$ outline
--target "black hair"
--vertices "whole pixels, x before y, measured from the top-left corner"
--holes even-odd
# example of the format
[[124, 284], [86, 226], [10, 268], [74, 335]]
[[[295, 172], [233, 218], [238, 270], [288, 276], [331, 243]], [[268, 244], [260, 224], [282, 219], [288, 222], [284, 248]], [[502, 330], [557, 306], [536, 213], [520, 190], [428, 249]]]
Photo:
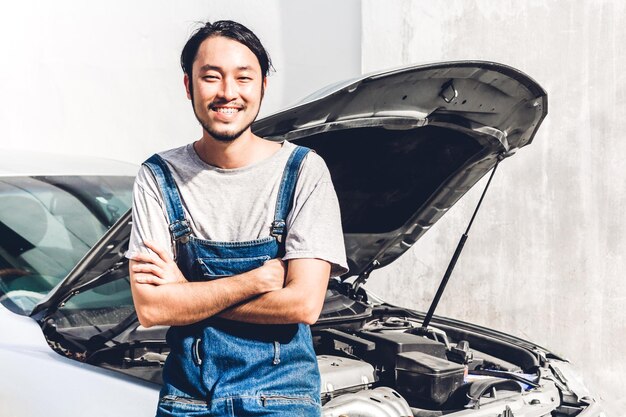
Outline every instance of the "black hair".
[[181, 66], [184, 72], [190, 78], [189, 88], [192, 95], [192, 68], [199, 48], [202, 42], [210, 37], [219, 36], [226, 37], [239, 42], [249, 48], [257, 58], [261, 68], [262, 78], [265, 79], [273, 67], [268, 53], [263, 46], [258, 38], [250, 29], [239, 23], [229, 20], [221, 20], [213, 23], [207, 22], [201, 27], [194, 32], [185, 45], [181, 54]]

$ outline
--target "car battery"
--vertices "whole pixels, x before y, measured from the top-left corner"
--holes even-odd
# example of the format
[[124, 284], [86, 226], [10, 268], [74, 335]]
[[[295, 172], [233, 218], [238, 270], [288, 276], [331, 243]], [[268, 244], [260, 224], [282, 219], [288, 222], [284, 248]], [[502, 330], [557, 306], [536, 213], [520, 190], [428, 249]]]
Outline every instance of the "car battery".
[[370, 387], [375, 381], [375, 371], [372, 365], [362, 361], [342, 357], [326, 355], [317, 356], [321, 379], [321, 398], [323, 404], [341, 394], [357, 392]]
[[398, 355], [396, 361], [396, 389], [412, 404], [437, 406], [443, 404], [455, 390], [463, 384], [465, 367], [460, 364], [455, 363], [420, 352], [406, 352]]

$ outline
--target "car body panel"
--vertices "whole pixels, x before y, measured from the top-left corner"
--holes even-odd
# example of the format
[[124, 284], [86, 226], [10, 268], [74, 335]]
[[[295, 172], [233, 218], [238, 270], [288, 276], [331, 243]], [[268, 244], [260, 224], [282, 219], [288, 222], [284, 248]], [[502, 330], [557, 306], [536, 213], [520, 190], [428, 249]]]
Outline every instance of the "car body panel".
[[81, 175], [135, 176], [139, 167], [135, 164], [97, 157], [62, 155], [33, 151], [1, 149], [0, 153], [1, 157], [0, 170], [0, 177], [13, 176], [38, 176], [43, 175], [48, 176]]
[[130, 415], [135, 416], [153, 416], [158, 398], [159, 386], [116, 372], [74, 360], [60, 355], [51, 349], [38, 323], [30, 318], [13, 313], [0, 306], [0, 327], [4, 333], [0, 340], [0, 384], [0, 416], [37, 416], [60, 417], [86, 415], [97, 417]]
[[391, 118], [413, 119], [416, 126], [422, 121], [432, 124], [450, 125], [455, 129], [467, 129], [479, 135], [488, 135], [500, 142], [509, 142], [508, 148], [521, 148], [531, 142], [540, 124], [547, 114], [547, 94], [538, 83], [517, 69], [498, 63], [483, 61], [453, 61], [440, 63], [410, 66], [368, 74], [345, 82], [330, 86], [315, 93], [296, 105], [258, 120], [253, 126], [254, 132], [267, 138], [294, 139], [310, 135], [310, 130], [339, 128], [342, 122], [364, 119]]

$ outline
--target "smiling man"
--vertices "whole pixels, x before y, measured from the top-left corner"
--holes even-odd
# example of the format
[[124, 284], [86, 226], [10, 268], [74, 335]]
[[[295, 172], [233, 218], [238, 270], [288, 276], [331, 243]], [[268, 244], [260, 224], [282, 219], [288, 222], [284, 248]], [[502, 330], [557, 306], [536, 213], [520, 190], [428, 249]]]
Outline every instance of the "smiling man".
[[144, 163], [135, 183], [132, 232], [129, 248], [131, 287], [138, 316], [142, 326], [169, 325], [167, 339], [170, 350], [165, 366], [157, 416], [288, 415], [316, 416], [320, 414], [320, 379], [309, 327], [320, 314], [329, 277], [347, 272], [337, 198], [325, 163], [315, 153], [287, 142], [271, 142], [253, 134], [250, 127], [259, 111], [272, 62], [257, 37], [243, 25], [228, 20], [205, 24], [187, 42], [181, 56], [186, 91], [202, 129], [202, 137], [193, 143], [154, 155]]

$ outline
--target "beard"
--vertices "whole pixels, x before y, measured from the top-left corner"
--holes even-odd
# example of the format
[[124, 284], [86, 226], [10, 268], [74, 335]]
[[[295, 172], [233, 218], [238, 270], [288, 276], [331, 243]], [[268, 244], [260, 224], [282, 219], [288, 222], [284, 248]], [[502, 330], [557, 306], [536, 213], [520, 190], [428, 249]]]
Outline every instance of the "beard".
[[[195, 105], [193, 105], [194, 114], [197, 120], [205, 131], [213, 138], [218, 141], [227, 143], [232, 142], [241, 136], [252, 124], [256, 119], [260, 110], [260, 104], [257, 112], [251, 120], [245, 125], [238, 130], [224, 131], [218, 131], [207, 122], [207, 120], [203, 120], [198, 114], [196, 110]], [[212, 105], [209, 105], [209, 112]], [[245, 107], [241, 110], [244, 110], [248, 107]], [[193, 97], [192, 102], [193, 104]]]
[[228, 131], [224, 131], [220, 132], [211, 127], [206, 121], [201, 120], [196, 113], [196, 117], [198, 121], [206, 132], [213, 138], [218, 141], [223, 142], [232, 142], [238, 138], [251, 126], [252, 122], [249, 123], [245, 126], [239, 130]]

